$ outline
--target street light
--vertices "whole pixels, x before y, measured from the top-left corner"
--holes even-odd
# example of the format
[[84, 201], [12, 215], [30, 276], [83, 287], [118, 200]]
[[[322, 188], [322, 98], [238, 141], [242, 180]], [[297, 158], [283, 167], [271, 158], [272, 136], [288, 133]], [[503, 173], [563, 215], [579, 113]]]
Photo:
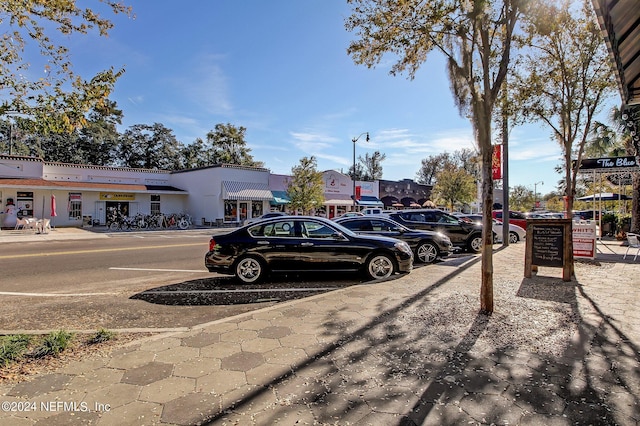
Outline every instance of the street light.
[[353, 145], [353, 167], [352, 171], [353, 191], [353, 211], [357, 210], [356, 209], [356, 164], [355, 149], [356, 143], [359, 139], [361, 137], [366, 134], [366, 143], [370, 140], [368, 132], [365, 132], [352, 139]]
[[534, 183], [534, 211], [537, 207], [537, 185], [539, 184], [544, 185], [544, 183], [543, 181], [539, 181], [539, 182]]

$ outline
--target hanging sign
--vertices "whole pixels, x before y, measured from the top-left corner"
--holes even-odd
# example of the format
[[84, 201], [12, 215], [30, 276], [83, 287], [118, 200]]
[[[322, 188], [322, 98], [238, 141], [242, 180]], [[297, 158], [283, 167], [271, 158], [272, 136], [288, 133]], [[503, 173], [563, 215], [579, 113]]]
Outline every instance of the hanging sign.
[[494, 180], [502, 179], [502, 162], [501, 157], [502, 145], [493, 145], [492, 164], [492, 175]]

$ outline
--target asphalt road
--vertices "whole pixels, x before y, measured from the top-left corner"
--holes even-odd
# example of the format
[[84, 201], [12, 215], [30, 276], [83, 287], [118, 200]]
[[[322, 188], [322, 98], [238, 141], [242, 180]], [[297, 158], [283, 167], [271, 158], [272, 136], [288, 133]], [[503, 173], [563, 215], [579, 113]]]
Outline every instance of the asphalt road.
[[282, 301], [361, 283], [363, 278], [354, 274], [343, 274], [322, 276], [278, 276], [258, 285], [241, 285], [231, 277], [209, 273], [204, 267], [203, 258], [208, 246], [210, 231], [158, 232], [112, 234], [109, 238], [87, 240], [30, 242], [6, 245], [0, 249], [0, 263], [2, 270], [0, 278], [0, 332], [55, 330], [61, 329], [93, 331], [102, 328], [113, 330], [162, 330], [188, 327], [268, 306]]

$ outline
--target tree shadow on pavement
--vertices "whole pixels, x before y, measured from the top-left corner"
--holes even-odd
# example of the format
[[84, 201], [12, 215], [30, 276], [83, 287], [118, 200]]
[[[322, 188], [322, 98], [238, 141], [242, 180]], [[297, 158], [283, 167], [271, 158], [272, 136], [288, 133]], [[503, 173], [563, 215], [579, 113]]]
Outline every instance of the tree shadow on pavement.
[[506, 313], [498, 311], [489, 317], [478, 313], [477, 294], [463, 290], [442, 291], [445, 284], [460, 277], [478, 258], [448, 274], [401, 304], [391, 308], [380, 303], [375, 319], [354, 329], [349, 318], [342, 320], [337, 310], [326, 315], [326, 338], [338, 336], [338, 340], [309, 357], [309, 361], [292, 366], [289, 373], [250, 394], [210, 418], [213, 423], [248, 414], [254, 401], [264, 399], [265, 393], [272, 394], [276, 401], [256, 418], [266, 424], [295, 418], [310, 412], [312, 421], [322, 424], [342, 423], [418, 425], [423, 424], [597, 424], [602, 425], [635, 424], [640, 418], [640, 376], [638, 348], [587, 292], [583, 283], [576, 281], [565, 283], [558, 279], [539, 277], [506, 283], [496, 293], [497, 303], [514, 305]]

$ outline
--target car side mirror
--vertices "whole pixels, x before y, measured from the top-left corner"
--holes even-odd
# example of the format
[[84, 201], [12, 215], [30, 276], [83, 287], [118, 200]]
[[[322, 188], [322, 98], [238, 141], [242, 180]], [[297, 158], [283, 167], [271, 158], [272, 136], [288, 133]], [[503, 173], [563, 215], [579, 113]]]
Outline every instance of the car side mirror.
[[343, 233], [338, 232], [331, 235], [334, 240], [345, 240], [346, 238]]

